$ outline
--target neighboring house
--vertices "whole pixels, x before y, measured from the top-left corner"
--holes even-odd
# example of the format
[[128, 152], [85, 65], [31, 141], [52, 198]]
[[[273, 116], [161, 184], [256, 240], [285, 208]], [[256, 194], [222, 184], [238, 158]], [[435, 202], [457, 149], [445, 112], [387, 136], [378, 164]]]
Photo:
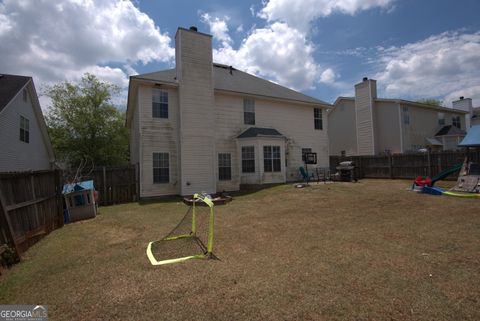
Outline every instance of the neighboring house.
[[225, 65], [212, 63], [212, 37], [193, 28], [187, 29], [179, 28], [176, 34], [176, 68], [130, 77], [126, 124], [130, 130], [130, 162], [139, 164], [140, 176], [140, 197], [147, 197], [174, 194], [188, 195], [197, 192], [212, 192], [238, 190], [241, 184], [255, 184], [282, 183], [299, 179], [298, 167], [302, 165], [302, 151], [317, 152], [318, 166], [329, 166], [326, 109], [332, 105]]
[[457, 148], [456, 144], [465, 136], [465, 123], [468, 112], [456, 109], [436, 106], [398, 99], [386, 99], [377, 97], [377, 89], [375, 80], [364, 78], [362, 82], [355, 86], [355, 97], [340, 97], [335, 101], [334, 108], [328, 113], [329, 131], [329, 144], [330, 155], [373, 155], [389, 153], [405, 153], [417, 151], [429, 146], [434, 146], [438, 149], [445, 150]]
[[38, 170], [52, 169], [54, 162], [54, 155], [42, 112], [32, 78], [24, 76], [0, 74], [0, 172]]
[[477, 108], [473, 108], [472, 112], [471, 123], [472, 126], [476, 125], [480, 125], [480, 107], [475, 107]]

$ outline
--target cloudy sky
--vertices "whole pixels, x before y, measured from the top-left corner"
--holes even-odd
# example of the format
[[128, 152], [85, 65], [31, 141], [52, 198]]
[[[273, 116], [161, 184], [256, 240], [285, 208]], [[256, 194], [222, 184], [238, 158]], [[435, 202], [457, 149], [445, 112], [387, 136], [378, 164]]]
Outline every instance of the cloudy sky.
[[38, 92], [46, 85], [65, 80], [76, 81], [86, 72], [94, 73], [100, 78], [114, 83], [124, 88], [123, 94], [115, 101], [124, 109], [128, 76], [174, 67], [174, 36], [178, 26], [187, 27], [194, 25], [201, 31], [214, 35], [214, 60], [260, 76], [332, 103], [339, 95], [353, 95], [353, 85], [366, 76], [378, 80], [379, 97], [404, 99], [435, 98], [443, 100], [445, 106], [451, 106], [451, 101], [461, 96], [474, 98], [474, 106], [480, 106], [480, 0], [269, 0], [259, 1], [180, 0], [146, 1], [92, 0], [0, 0], [0, 72], [33, 76]]

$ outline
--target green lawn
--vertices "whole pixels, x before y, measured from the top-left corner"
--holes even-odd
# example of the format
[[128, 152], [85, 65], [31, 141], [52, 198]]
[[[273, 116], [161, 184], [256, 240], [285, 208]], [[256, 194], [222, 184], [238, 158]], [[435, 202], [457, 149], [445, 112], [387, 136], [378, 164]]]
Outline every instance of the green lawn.
[[101, 214], [96, 219], [68, 225], [52, 233], [29, 250], [21, 263], [15, 266], [0, 279], [0, 304], [24, 303], [49, 305], [50, 320], [170, 320], [179, 319], [202, 320], [480, 320], [480, 200], [425, 195], [406, 191], [411, 182], [398, 180], [363, 180], [358, 183], [313, 184], [310, 188], [296, 189], [291, 185], [276, 186], [254, 193], [238, 195], [230, 205], [217, 208], [217, 214], [214, 252], [220, 260], [195, 260], [168, 266], [151, 266], [145, 254], [148, 242], [163, 237], [183, 216], [186, 206], [176, 200], [139, 204], [135, 203], [101, 208]]

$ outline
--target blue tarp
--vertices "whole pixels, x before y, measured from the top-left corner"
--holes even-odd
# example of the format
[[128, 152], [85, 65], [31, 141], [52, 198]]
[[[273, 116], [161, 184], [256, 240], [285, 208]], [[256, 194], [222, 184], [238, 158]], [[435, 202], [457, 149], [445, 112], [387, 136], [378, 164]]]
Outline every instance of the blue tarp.
[[480, 147], [480, 125], [475, 125], [470, 128], [470, 129], [467, 134], [462, 141], [458, 146], [461, 147]]
[[79, 182], [71, 184], [66, 184], [63, 186], [63, 190], [62, 193], [65, 194], [67, 194], [76, 191], [87, 189], [87, 190], [94, 189], [94, 184], [93, 180], [91, 180], [87, 181]]

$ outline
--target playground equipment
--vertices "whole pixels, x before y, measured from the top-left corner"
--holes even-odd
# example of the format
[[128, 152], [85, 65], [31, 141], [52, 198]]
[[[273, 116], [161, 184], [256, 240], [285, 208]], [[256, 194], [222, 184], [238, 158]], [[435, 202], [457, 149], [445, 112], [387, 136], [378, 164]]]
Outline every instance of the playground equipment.
[[441, 180], [454, 173], [458, 171], [462, 168], [463, 163], [461, 163], [443, 171], [436, 175], [431, 178], [427, 176], [428, 177], [422, 177], [420, 176], [415, 179], [414, 184], [414, 185], [419, 186], [430, 186], [428, 187], [434, 186], [434, 185], [437, 181]]
[[[432, 178], [427, 178], [417, 177], [411, 189], [420, 190], [425, 193], [435, 195], [442, 195], [469, 198], [480, 198], [480, 165], [477, 163], [472, 161], [470, 157], [471, 153], [470, 148], [476, 148], [480, 147], [480, 125], [476, 125], [471, 127], [468, 133], [458, 146], [467, 148], [464, 163], [456, 165], [450, 169], [442, 172]], [[435, 182], [446, 177], [447, 176], [456, 172], [459, 171], [459, 175], [456, 184], [450, 191], [446, 191], [440, 188], [434, 187]]]
[[232, 200], [232, 197], [221, 195], [212, 197], [206, 194], [195, 194], [190, 198], [184, 198], [183, 201], [189, 207], [179, 224], [166, 236], [158, 241], [150, 242], [147, 247], [146, 253], [152, 265], [162, 265], [183, 262], [192, 259], [202, 259], [215, 258], [213, 252], [214, 230], [214, 223], [215, 219], [214, 206], [226, 204]]

